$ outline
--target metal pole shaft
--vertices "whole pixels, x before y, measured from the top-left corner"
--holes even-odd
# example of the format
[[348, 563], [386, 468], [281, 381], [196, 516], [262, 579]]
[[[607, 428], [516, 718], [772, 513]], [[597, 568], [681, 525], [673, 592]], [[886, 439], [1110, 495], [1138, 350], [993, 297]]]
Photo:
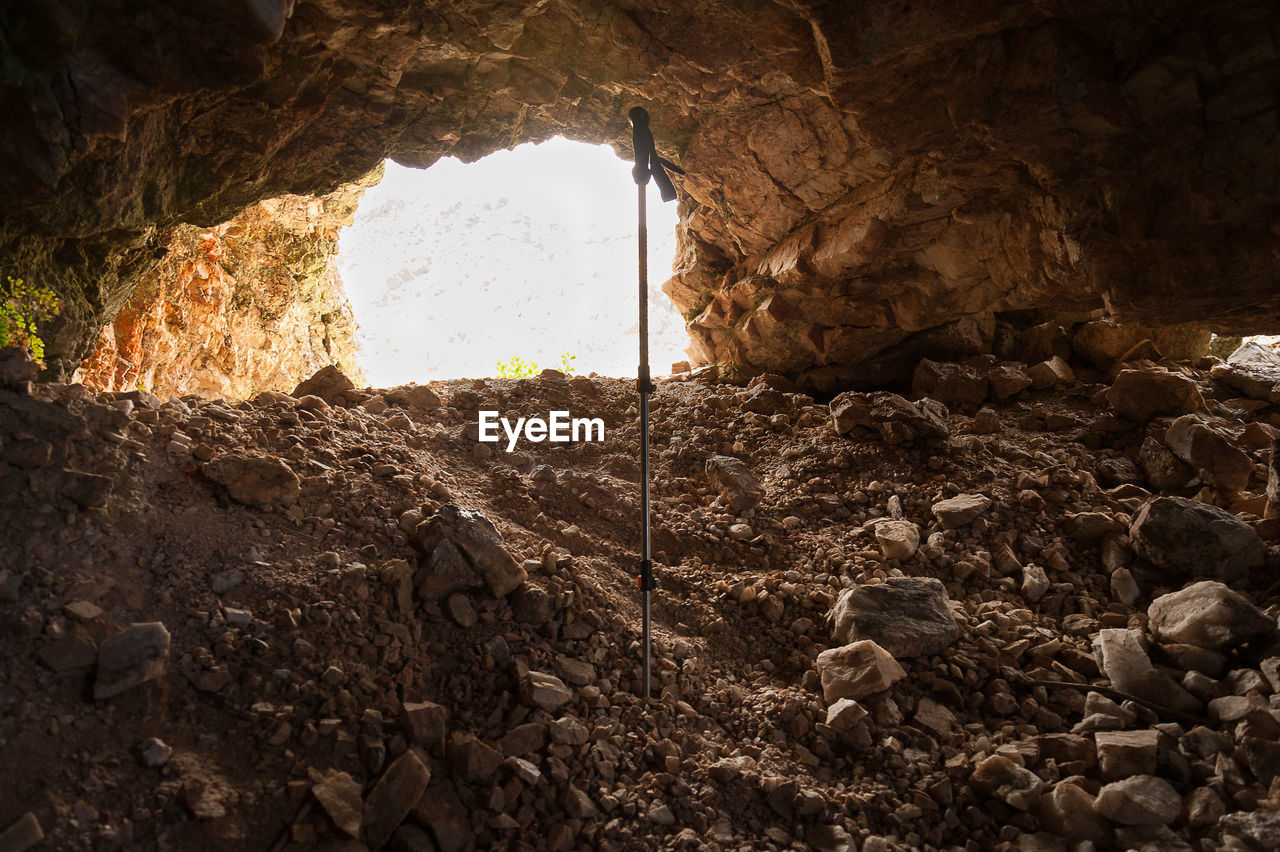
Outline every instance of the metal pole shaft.
[[642, 510], [642, 564], [646, 581], [642, 581], [643, 591], [643, 674], [644, 698], [649, 698], [651, 693], [651, 583], [647, 581], [650, 570], [650, 495], [649, 472], [648, 397], [650, 384], [648, 348], [647, 271], [647, 231], [646, 184], [638, 184], [639, 300], [639, 370], [638, 383], [640, 391]]

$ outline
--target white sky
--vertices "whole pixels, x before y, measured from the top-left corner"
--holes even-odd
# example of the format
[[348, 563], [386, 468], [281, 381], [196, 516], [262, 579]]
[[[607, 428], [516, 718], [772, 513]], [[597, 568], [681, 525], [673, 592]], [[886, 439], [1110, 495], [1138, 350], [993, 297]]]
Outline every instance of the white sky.
[[[629, 164], [610, 149], [556, 138], [539, 145], [526, 144], [468, 165], [449, 157], [422, 171], [387, 162], [384, 180], [366, 193], [357, 210], [353, 225], [342, 230], [337, 263], [357, 321], [361, 365], [372, 387], [432, 379], [493, 376], [496, 363], [516, 356], [559, 369], [563, 353], [576, 355], [575, 372], [634, 377], [638, 361], [636, 195]], [[671, 363], [683, 359], [687, 341], [683, 321], [660, 287], [669, 276], [675, 249], [676, 204], [662, 204], [652, 183], [648, 193], [650, 324], [650, 361], [654, 374], [667, 374]]]

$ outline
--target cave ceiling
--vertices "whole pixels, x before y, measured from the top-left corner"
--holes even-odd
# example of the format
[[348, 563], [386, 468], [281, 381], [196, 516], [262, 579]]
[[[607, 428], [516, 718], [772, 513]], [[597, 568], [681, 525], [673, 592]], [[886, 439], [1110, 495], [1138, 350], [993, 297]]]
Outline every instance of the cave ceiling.
[[663, 155], [683, 165], [678, 254], [667, 290], [689, 322], [693, 357], [746, 374], [772, 369], [826, 388], [864, 379], [870, 366], [902, 352], [964, 354], [988, 347], [997, 315], [1097, 311], [1158, 324], [1198, 320], [1223, 331], [1280, 331], [1280, 138], [1280, 17], [1273, 2], [770, 2], [543, 0], [539, 2], [380, 2], [376, 0], [219, 0], [198, 4], [80, 0], [0, 10], [0, 106], [6, 118], [0, 149], [0, 261], [6, 274], [47, 281], [67, 302], [49, 349], [53, 360], [73, 364], [158, 259], [164, 228], [224, 222], [252, 203], [284, 194], [323, 194], [366, 174], [386, 158], [422, 168], [447, 155], [467, 160], [557, 134], [629, 151], [627, 107], [646, 106]]

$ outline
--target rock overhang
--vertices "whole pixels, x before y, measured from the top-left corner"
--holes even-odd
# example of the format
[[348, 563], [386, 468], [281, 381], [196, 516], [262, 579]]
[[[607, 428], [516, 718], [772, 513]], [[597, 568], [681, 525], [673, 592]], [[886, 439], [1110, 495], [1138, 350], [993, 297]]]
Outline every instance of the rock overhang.
[[5, 99], [13, 120], [4, 138], [0, 251], [6, 270], [45, 278], [69, 303], [49, 352], [68, 364], [80, 356], [154, 262], [159, 230], [184, 222], [211, 225], [268, 196], [328, 192], [390, 158], [421, 168], [449, 154], [465, 159], [558, 134], [628, 150], [626, 109], [637, 102], [649, 108], [663, 154], [684, 164], [678, 257], [666, 289], [689, 322], [693, 357], [743, 375], [772, 370], [828, 390], [912, 368], [918, 356], [956, 357], [990, 349], [997, 313], [1098, 309], [1156, 324], [1198, 320], [1236, 331], [1270, 331], [1279, 315], [1280, 236], [1272, 226], [1280, 206], [1280, 142], [1275, 131], [1280, 74], [1274, 8], [1266, 2], [1170, 3], [1159, 18], [1134, 4], [994, 2], [948, 6], [885, 3], [697, 2], [672, 9], [645, 2], [624, 9], [603, 2], [453, 3], [390, 9], [369, 0], [224, 0], [194, 12], [154, 2], [124, 12], [107, 3], [56, 3], [4, 14]]

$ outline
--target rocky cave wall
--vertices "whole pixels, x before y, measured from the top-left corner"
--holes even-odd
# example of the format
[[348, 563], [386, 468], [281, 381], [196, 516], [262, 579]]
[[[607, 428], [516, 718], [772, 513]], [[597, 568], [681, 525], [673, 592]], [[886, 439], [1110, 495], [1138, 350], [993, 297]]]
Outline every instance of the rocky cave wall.
[[1194, 320], [1231, 332], [1280, 331], [1280, 142], [1277, 133], [1280, 21], [1270, 0], [1219, 2], [879, 2], [588, 0], [390, 4], [369, 0], [219, 0], [199, 5], [50, 2], [0, 12], [0, 105], [9, 122], [0, 149], [0, 267], [58, 289], [67, 304], [49, 336], [53, 374], [76, 363], [165, 254], [169, 229], [184, 223], [206, 228], [233, 218], [248, 205], [285, 194], [321, 195], [366, 174], [387, 156], [421, 168], [448, 154], [471, 161], [492, 151], [557, 134], [627, 149], [626, 107], [647, 106], [663, 153], [684, 165], [678, 262], [666, 289], [689, 320], [693, 357], [742, 375], [771, 369], [823, 389], [885, 376], [923, 355], [953, 357], [990, 348], [998, 318], [1096, 311], [1157, 324]]
[[76, 378], [97, 391], [145, 390], [162, 398], [192, 394], [207, 398], [246, 399], [263, 390], [291, 390], [322, 367], [333, 364], [355, 380], [362, 379], [356, 354], [355, 322], [334, 260], [340, 228], [350, 223], [364, 190], [382, 177], [378, 168], [365, 178], [322, 197], [283, 196], [251, 205], [232, 220], [209, 229], [186, 225], [173, 228], [163, 259], [145, 276], [129, 301], [101, 331], [93, 352], [81, 366]]

